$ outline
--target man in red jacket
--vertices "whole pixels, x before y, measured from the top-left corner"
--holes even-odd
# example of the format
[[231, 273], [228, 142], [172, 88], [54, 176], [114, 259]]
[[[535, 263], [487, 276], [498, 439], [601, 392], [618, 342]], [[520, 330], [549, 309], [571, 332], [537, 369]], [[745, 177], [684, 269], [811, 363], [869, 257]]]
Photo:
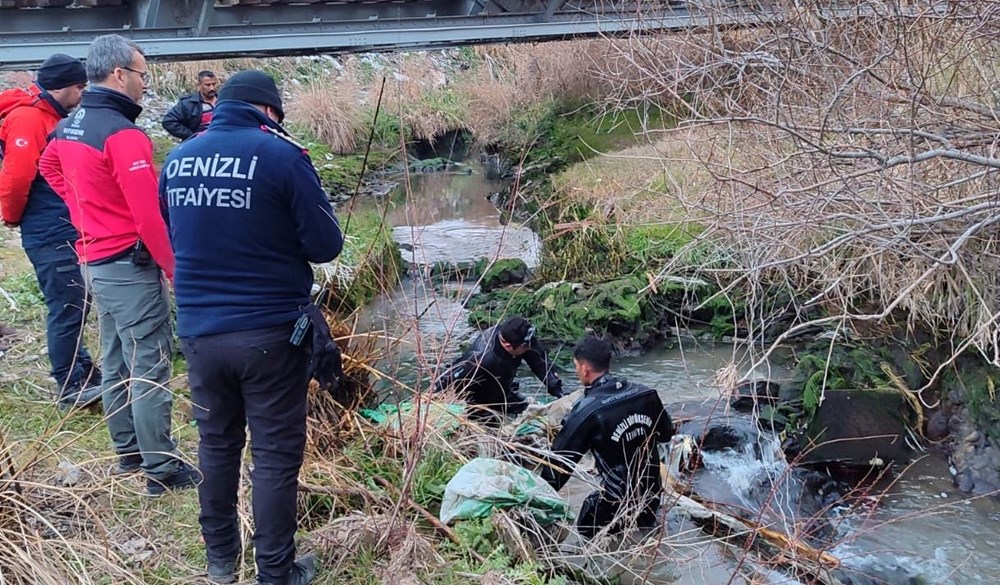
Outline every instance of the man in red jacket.
[[58, 386], [58, 403], [61, 408], [87, 405], [101, 399], [100, 374], [83, 344], [82, 334], [88, 300], [73, 246], [78, 236], [70, 221], [67, 207], [38, 173], [38, 162], [49, 136], [58, 122], [79, 105], [87, 81], [85, 67], [79, 60], [64, 54], [55, 54], [46, 59], [38, 70], [35, 83], [27, 88], [11, 89], [0, 94], [0, 156], [3, 160], [0, 169], [0, 216], [7, 227], [20, 227], [22, 246], [32, 264], [47, 306], [47, 343], [52, 375]]
[[115, 472], [125, 473], [142, 470], [147, 478], [146, 495], [157, 496], [168, 490], [197, 485], [199, 473], [178, 458], [171, 434], [172, 395], [166, 385], [171, 376], [172, 338], [166, 278], [173, 278], [174, 258], [159, 204], [157, 176], [153, 166], [151, 139], [134, 123], [143, 108], [138, 104], [150, 79], [141, 47], [119, 35], [106, 35], [96, 38], [89, 47], [86, 66], [91, 89], [84, 93], [80, 109], [57, 126], [54, 137], [42, 155], [39, 171], [69, 207], [70, 216], [80, 235], [76, 245], [85, 278], [96, 300], [101, 333], [104, 407], [112, 440], [120, 460]]

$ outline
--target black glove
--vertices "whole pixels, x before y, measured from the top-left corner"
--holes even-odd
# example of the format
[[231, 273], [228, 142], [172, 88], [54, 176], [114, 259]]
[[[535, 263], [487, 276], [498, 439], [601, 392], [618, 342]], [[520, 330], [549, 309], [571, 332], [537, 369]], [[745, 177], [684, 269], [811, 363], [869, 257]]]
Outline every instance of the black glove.
[[341, 353], [336, 343], [333, 339], [327, 322], [318, 306], [311, 304], [303, 309], [310, 319], [312, 338], [312, 351], [308, 369], [309, 377], [316, 380], [320, 387], [331, 392], [336, 391], [344, 374], [343, 370]]
[[556, 398], [560, 398], [568, 394], [564, 391], [562, 380], [554, 373], [550, 373], [546, 378], [545, 384], [549, 394]]

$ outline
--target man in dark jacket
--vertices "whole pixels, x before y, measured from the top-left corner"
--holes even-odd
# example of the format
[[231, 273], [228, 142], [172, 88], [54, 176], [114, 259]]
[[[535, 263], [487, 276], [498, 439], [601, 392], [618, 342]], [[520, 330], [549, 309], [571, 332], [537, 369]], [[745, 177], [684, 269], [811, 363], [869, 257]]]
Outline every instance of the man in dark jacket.
[[55, 54], [46, 59], [38, 70], [35, 83], [27, 89], [12, 89], [0, 94], [0, 156], [4, 160], [0, 170], [0, 212], [4, 224], [9, 227], [20, 226], [22, 247], [32, 264], [48, 310], [46, 333], [51, 373], [58, 386], [58, 403], [61, 408], [89, 405], [101, 398], [101, 377], [84, 345], [82, 335], [88, 301], [74, 246], [78, 235], [70, 220], [68, 208], [38, 172], [38, 164], [43, 150], [58, 121], [79, 105], [87, 80], [85, 67], [79, 60], [64, 54]]
[[[199, 488], [201, 528], [206, 546], [209, 578], [218, 583], [232, 583], [241, 543], [237, 503], [245, 428], [249, 424], [254, 467], [252, 475], [255, 556], [260, 584], [303, 585], [316, 577], [315, 559], [311, 554], [295, 561], [296, 502], [297, 480], [305, 444], [310, 352], [314, 361], [320, 348], [315, 335], [320, 330], [330, 346], [329, 332], [309, 297], [314, 278], [310, 264], [330, 261], [340, 253], [343, 241], [340, 228], [306, 150], [291, 140], [279, 124], [283, 120], [282, 100], [273, 79], [259, 70], [236, 73], [221, 90], [215, 115], [208, 130], [174, 148], [163, 165], [160, 191], [177, 260], [175, 285], [179, 334], [188, 364], [190, 385], [200, 437], [199, 464], [205, 480]], [[302, 334], [310, 326], [314, 333], [311, 345]]]
[[542, 471], [543, 477], [558, 491], [571, 476], [573, 466], [589, 451], [593, 453], [597, 470], [602, 480], [602, 489], [589, 495], [583, 504], [578, 519], [578, 530], [583, 537], [591, 538], [603, 527], [612, 525], [612, 531], [622, 529], [631, 516], [639, 527], [649, 527], [655, 524], [661, 489], [656, 443], [668, 443], [673, 433], [672, 422], [655, 390], [609, 374], [612, 351], [610, 343], [594, 336], [587, 336], [574, 347], [574, 363], [578, 377], [585, 386], [584, 397], [577, 401], [554, 441], [552, 449], [555, 456]]
[[198, 86], [195, 92], [183, 96], [173, 108], [165, 114], [162, 120], [162, 126], [172, 135], [180, 140], [184, 140], [206, 129], [210, 123], [214, 113], [214, 108], [217, 101], [218, 78], [211, 70], [203, 70], [198, 73]]
[[496, 422], [499, 416], [521, 414], [527, 407], [527, 400], [519, 391], [518, 383], [514, 379], [522, 362], [527, 362], [535, 376], [544, 383], [549, 394], [559, 399], [563, 394], [562, 382], [549, 362], [545, 348], [537, 337], [535, 328], [523, 317], [515, 316], [481, 333], [474, 339], [470, 349], [455, 360], [435, 381], [434, 389], [440, 392], [451, 385], [465, 395], [469, 404], [477, 408], [473, 410], [473, 416], [482, 420]]

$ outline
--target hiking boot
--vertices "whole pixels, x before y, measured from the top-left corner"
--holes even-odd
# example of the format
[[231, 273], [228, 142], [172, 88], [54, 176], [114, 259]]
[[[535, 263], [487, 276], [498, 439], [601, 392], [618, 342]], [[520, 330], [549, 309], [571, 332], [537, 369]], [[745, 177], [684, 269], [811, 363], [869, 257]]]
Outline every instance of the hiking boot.
[[132, 453], [130, 454], [120, 455], [117, 463], [110, 470], [111, 475], [125, 475], [135, 473], [141, 470], [142, 458], [141, 454], [137, 453]]
[[294, 562], [287, 579], [284, 584], [280, 584], [262, 580], [258, 581], [258, 585], [307, 585], [313, 581], [317, 574], [318, 570], [316, 566], [317, 559], [314, 554], [310, 553], [301, 557]]
[[82, 381], [85, 386], [92, 386], [90, 385], [100, 386], [102, 382], [102, 372], [98, 367], [91, 364], [87, 369], [87, 373], [83, 377]]
[[209, 580], [215, 583], [226, 585], [234, 583], [236, 579], [235, 574], [236, 561], [222, 561], [214, 562], [210, 561], [207, 566], [207, 572]]
[[158, 497], [166, 493], [167, 490], [180, 490], [194, 487], [198, 485], [202, 478], [198, 470], [185, 463], [181, 463], [176, 472], [168, 477], [161, 479], [147, 478], [147, 483], [145, 495], [149, 497]]
[[65, 392], [58, 398], [57, 406], [60, 411], [67, 411], [74, 408], [86, 408], [96, 403], [101, 400], [102, 392], [101, 387], [98, 383], [97, 385], [82, 387], [79, 386], [67, 388]]

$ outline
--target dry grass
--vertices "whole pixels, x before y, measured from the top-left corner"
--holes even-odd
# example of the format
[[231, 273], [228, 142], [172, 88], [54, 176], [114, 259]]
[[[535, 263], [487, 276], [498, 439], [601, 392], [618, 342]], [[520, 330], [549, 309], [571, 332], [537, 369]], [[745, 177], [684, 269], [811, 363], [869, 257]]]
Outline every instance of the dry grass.
[[150, 63], [149, 70], [152, 76], [152, 86], [157, 94], [176, 97], [194, 91], [198, 82], [197, 74], [203, 70], [209, 70], [214, 72], [222, 84], [228, 76], [243, 70], [259, 68], [259, 63], [252, 59], [231, 59], [229, 60], [216, 60], [194, 61], [163, 63]]
[[289, 123], [304, 130], [308, 136], [315, 137], [329, 146], [332, 152], [343, 154], [354, 152], [358, 147], [359, 130], [362, 124], [360, 106], [358, 99], [359, 90], [358, 85], [350, 76], [346, 75], [336, 79], [323, 78], [296, 85], [291, 89], [287, 114]]
[[530, 116], [550, 106], [553, 101], [582, 105], [599, 97], [609, 89], [599, 66], [608, 56], [615, 41], [598, 40], [547, 43], [542, 45], [492, 45], [475, 48], [476, 54], [483, 61], [473, 73], [458, 83], [459, 90], [469, 101], [467, 123], [481, 142], [525, 143], [533, 139]]
[[603, 154], [575, 164], [553, 178], [554, 195], [564, 202], [569, 201], [586, 205], [597, 204], [608, 210], [604, 215], [614, 216], [616, 223], [625, 227], [643, 223], [697, 219], [688, 216], [679, 207], [677, 193], [699, 192], [712, 183], [711, 177], [701, 171], [701, 163], [682, 141], [664, 139], [652, 144], [634, 146], [618, 152]]

